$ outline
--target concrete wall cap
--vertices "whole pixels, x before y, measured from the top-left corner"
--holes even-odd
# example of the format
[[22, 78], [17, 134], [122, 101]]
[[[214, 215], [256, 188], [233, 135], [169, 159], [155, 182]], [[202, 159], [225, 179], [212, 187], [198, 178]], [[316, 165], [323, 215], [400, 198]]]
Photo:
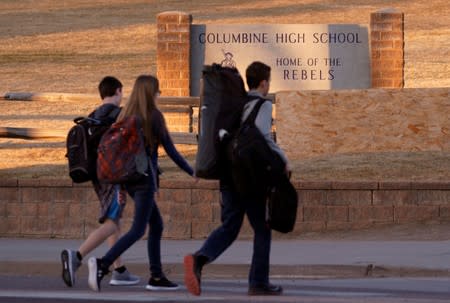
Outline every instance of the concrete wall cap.
[[179, 11], [167, 11], [157, 14], [157, 16], [161, 16], [174, 15], [182, 15], [187, 16], [191, 15], [185, 12]]
[[400, 13], [400, 10], [399, 10], [395, 8], [385, 8], [381, 9], [375, 12], [378, 13], [384, 13], [382, 14], [391, 13]]

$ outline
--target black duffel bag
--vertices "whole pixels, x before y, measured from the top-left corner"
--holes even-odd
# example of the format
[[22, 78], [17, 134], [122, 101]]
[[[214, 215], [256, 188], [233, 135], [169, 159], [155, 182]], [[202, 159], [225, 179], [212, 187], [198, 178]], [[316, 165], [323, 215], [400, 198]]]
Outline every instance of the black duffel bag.
[[269, 188], [267, 199], [267, 222], [271, 229], [278, 231], [282, 233], [287, 233], [293, 231], [295, 224], [298, 205], [298, 197], [297, 192], [287, 176], [283, 175], [273, 187]]

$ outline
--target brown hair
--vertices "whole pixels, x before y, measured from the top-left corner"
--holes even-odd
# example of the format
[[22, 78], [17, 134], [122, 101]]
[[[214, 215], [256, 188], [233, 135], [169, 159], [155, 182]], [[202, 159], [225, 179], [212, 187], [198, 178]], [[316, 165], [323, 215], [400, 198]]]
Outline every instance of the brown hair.
[[254, 89], [258, 88], [258, 87], [263, 80], [269, 81], [270, 79], [271, 67], [261, 62], [257, 61], [255, 61], [248, 66], [246, 70], [246, 81], [249, 88], [250, 89]]
[[128, 101], [125, 105], [118, 117], [118, 121], [122, 120], [128, 116], [135, 115], [141, 118], [146, 142], [151, 148], [153, 147], [154, 135], [152, 131], [151, 120], [153, 110], [157, 108], [155, 101], [156, 94], [159, 93], [159, 82], [157, 78], [151, 75], [140, 75], [135, 81], [131, 94]]
[[103, 99], [107, 97], [111, 97], [115, 95], [117, 89], [122, 89], [123, 85], [122, 84], [117, 78], [110, 76], [105, 76], [101, 81], [98, 86], [98, 90], [101, 97]]

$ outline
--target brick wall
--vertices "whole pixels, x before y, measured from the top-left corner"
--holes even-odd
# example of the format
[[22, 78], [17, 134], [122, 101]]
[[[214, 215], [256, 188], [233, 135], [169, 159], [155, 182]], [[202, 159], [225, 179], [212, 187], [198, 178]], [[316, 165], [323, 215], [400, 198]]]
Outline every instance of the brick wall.
[[[300, 205], [298, 209], [296, 226], [294, 232], [286, 236], [292, 238], [299, 237], [305, 232], [322, 232], [340, 230], [351, 230], [381, 226], [417, 222], [450, 222], [450, 182], [318, 182], [293, 181], [298, 192]], [[85, 238], [97, 225], [98, 201], [90, 185], [76, 185], [69, 180], [51, 179], [43, 180], [21, 179], [0, 180], [0, 237], [58, 238]], [[220, 224], [220, 196], [217, 182], [203, 181], [196, 183], [190, 180], [178, 180], [174, 181], [162, 180], [160, 192], [157, 201], [164, 219], [165, 226], [164, 237], [175, 239], [203, 239], [216, 227]], [[133, 203], [130, 199], [124, 215], [123, 230], [129, 229], [133, 212]], [[240, 238], [249, 238], [252, 234], [249, 224], [245, 221]], [[286, 237], [276, 233], [274, 237]]]
[[160, 81], [160, 89], [163, 96], [190, 96], [190, 26], [192, 22], [192, 16], [182, 12], [175, 12], [164, 12], [157, 15], [157, 76]]
[[387, 88], [402, 88], [404, 85], [404, 14], [394, 9], [384, 9], [371, 14], [370, 19], [371, 55], [371, 72], [372, 88], [382, 87]]

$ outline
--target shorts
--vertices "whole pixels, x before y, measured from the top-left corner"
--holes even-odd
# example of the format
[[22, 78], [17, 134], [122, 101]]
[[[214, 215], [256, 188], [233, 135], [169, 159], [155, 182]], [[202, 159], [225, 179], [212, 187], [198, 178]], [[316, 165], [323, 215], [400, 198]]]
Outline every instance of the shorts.
[[107, 211], [106, 216], [105, 214], [105, 219], [109, 219], [117, 223], [118, 223], [122, 215], [125, 204], [121, 205], [119, 204], [117, 199], [114, 199], [111, 204]]
[[99, 223], [103, 224], [107, 218], [113, 221], [118, 224], [124, 210], [126, 204], [125, 201], [119, 201], [119, 187], [112, 185], [103, 186], [103, 195], [101, 201], [100, 214]]

